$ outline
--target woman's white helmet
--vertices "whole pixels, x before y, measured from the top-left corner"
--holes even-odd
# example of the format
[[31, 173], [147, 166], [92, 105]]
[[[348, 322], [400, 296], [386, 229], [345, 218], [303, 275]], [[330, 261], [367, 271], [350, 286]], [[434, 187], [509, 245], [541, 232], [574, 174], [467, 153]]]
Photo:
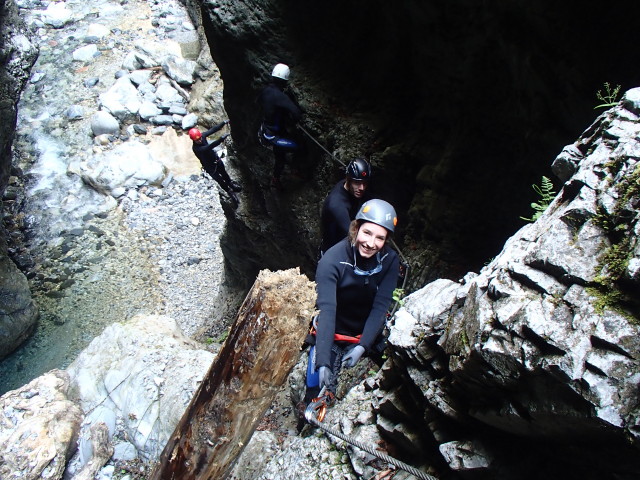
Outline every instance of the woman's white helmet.
[[272, 71], [272, 77], [278, 78], [288, 82], [290, 74], [290, 69], [286, 64], [280, 63], [276, 65], [275, 65]]

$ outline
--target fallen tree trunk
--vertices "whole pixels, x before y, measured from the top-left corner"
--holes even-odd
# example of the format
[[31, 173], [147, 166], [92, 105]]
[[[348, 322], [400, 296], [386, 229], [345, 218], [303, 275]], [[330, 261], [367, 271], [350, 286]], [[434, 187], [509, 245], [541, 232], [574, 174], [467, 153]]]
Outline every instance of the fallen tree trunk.
[[165, 447], [158, 464], [149, 478], [153, 480], [221, 479], [227, 475], [236, 459], [241, 452], [299, 358], [299, 349], [304, 339], [316, 300], [315, 285], [296, 269], [277, 272], [261, 271], [243, 304], [227, 339]]

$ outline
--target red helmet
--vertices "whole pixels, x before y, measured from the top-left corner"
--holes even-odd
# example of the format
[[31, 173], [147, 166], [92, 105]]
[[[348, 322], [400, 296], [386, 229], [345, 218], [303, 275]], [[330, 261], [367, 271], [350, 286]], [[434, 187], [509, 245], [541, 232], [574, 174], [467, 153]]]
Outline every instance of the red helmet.
[[191, 140], [196, 141], [194, 140], [199, 140], [202, 138], [202, 134], [200, 130], [196, 128], [191, 128], [188, 133]]

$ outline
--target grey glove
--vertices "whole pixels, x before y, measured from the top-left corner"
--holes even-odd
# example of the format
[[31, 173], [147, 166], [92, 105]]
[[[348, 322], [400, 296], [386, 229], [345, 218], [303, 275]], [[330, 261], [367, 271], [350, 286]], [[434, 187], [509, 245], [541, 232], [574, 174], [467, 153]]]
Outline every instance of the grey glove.
[[356, 345], [348, 351], [344, 356], [342, 360], [342, 367], [352, 367], [356, 365], [359, 361], [365, 351], [364, 347], [360, 345]]
[[231, 135], [229, 134], [225, 134], [221, 136], [221, 140], [223, 141]]
[[332, 375], [332, 372], [330, 368], [325, 366], [321, 366], [318, 371], [319, 375], [319, 386], [321, 390], [324, 386], [328, 387], [330, 383], [330, 379]]

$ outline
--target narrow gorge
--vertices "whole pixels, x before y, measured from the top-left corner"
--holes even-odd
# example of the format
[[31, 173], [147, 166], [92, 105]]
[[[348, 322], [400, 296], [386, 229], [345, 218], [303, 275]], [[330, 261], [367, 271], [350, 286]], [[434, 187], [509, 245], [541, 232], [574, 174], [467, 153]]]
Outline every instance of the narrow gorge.
[[[388, 324], [389, 346], [383, 367], [368, 363], [355, 370], [324, 422], [439, 479], [634, 479], [639, 477], [640, 293], [640, 93], [638, 31], [622, 20], [634, 18], [634, 4], [624, 1], [607, 13], [573, 1], [554, 6], [520, 1], [496, 5], [469, 1], [327, 2], [316, 4], [286, 0], [101, 0], [92, 5], [74, 0], [0, 0], [2, 119], [0, 173], [4, 223], [0, 269], [2, 406], [0, 474], [3, 478], [84, 478], [101, 448], [90, 447], [94, 425], [106, 425], [103, 459], [90, 478], [146, 478], [223, 342], [239, 304], [260, 271], [297, 268], [313, 281], [320, 235], [319, 214], [324, 197], [344, 172], [341, 164], [361, 155], [372, 161], [372, 193], [391, 202], [400, 214], [395, 241], [411, 267], [406, 296]], [[294, 405], [304, 386], [305, 352], [241, 455], [227, 479], [415, 478], [356, 448], [313, 428], [296, 433]], [[256, 99], [275, 63], [291, 66], [291, 88], [302, 108], [306, 158], [285, 168], [283, 191], [271, 188], [272, 153], [257, 142], [260, 112]], [[244, 186], [237, 208], [193, 160], [186, 132], [190, 126], [208, 127], [229, 117], [231, 137], [221, 153], [230, 172]], [[535, 223], [529, 219], [543, 176], [552, 180], [553, 199]]]

